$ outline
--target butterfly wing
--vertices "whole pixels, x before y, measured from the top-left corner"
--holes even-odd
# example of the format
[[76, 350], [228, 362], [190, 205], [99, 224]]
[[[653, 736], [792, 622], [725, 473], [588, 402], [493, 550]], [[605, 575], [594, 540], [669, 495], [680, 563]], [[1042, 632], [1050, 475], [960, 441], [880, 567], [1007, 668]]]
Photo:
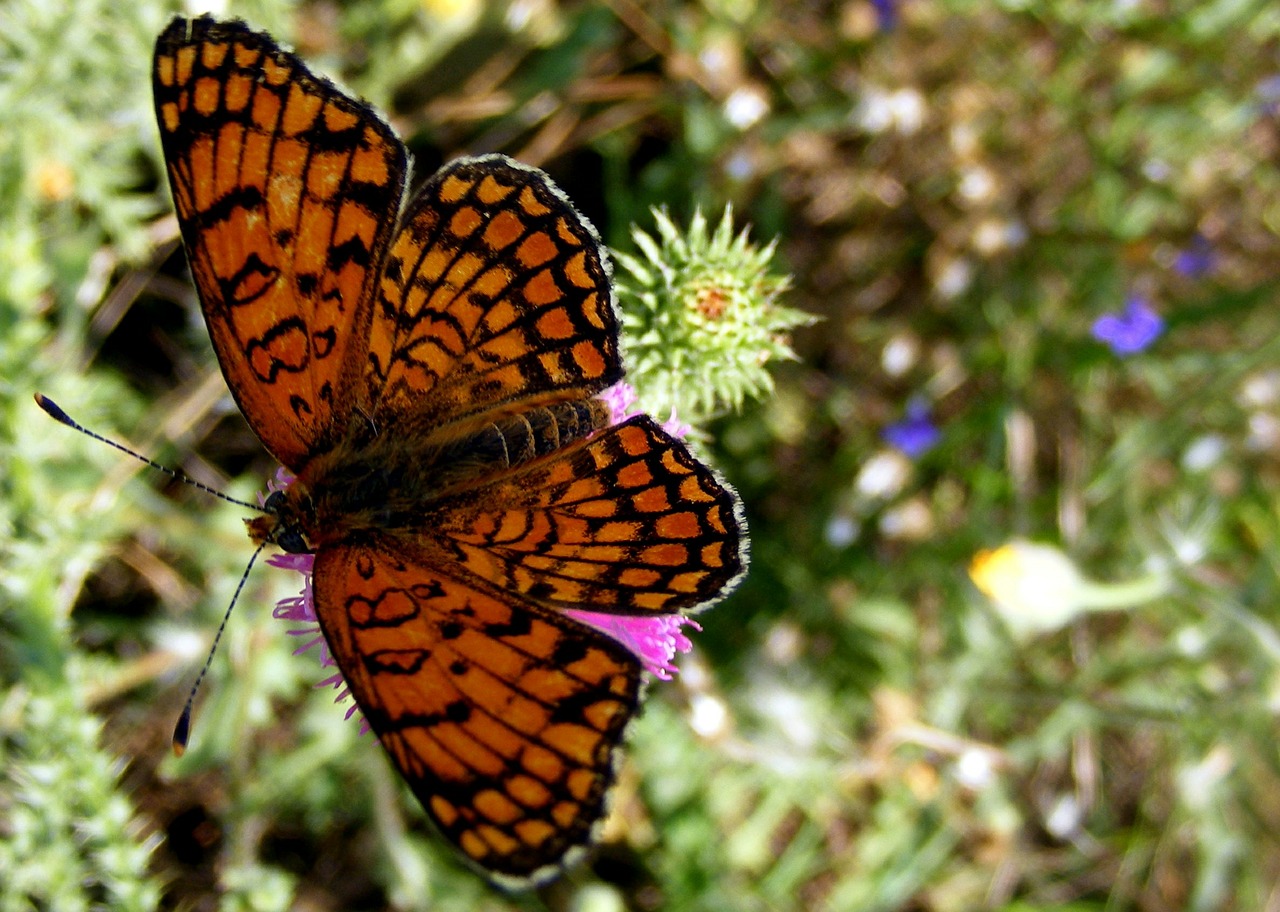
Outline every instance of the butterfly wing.
[[247, 421], [278, 461], [297, 471], [313, 453], [329, 449], [342, 435], [366, 341], [373, 291], [404, 191], [408, 162], [404, 146], [369, 107], [350, 98], [264, 35], [238, 23], [175, 19], [157, 40], [153, 76], [156, 111], [176, 210], [207, 325], [224, 375]]
[[622, 379], [618, 329], [605, 250], [595, 231], [544, 173], [497, 154], [449, 163], [426, 182], [409, 205], [387, 260], [371, 331], [367, 370], [368, 406], [374, 418], [420, 434], [439, 433], [441, 427], [466, 425], [471, 418], [587, 397]]
[[410, 544], [384, 535], [365, 542], [321, 550], [315, 559], [314, 588], [318, 615], [327, 640], [361, 710], [433, 821], [471, 862], [510, 887], [548, 878], [589, 841], [614, 773], [613, 753], [637, 704], [641, 672], [635, 658], [603, 636], [567, 618], [513, 601], [506, 595], [427, 562]]
[[737, 494], [648, 416], [637, 416], [594, 436], [444, 499], [426, 514], [420, 535], [439, 544], [465, 570], [501, 588], [546, 605], [622, 614], [668, 613], [705, 606], [726, 595], [746, 571], [747, 535]]

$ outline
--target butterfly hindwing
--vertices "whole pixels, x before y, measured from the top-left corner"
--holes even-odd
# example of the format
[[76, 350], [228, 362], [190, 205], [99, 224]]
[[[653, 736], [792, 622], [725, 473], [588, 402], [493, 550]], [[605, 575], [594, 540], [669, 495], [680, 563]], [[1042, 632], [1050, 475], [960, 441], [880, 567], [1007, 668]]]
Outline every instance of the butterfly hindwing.
[[440, 540], [463, 569], [509, 591], [543, 604], [617, 614], [658, 614], [694, 609], [718, 600], [742, 577], [747, 564], [746, 539], [738, 496], [679, 442], [646, 416], [636, 416], [587, 440], [492, 478], [424, 513], [422, 537]]
[[408, 162], [404, 145], [369, 107], [349, 97], [262, 34], [240, 23], [176, 18], [157, 40], [153, 77], [156, 110], [176, 211], [210, 335], [227, 382], [252, 429], [282, 463], [294, 470], [341, 438], [367, 342], [372, 295], [404, 191]]
[[399, 770], [444, 835], [472, 862], [508, 885], [543, 879], [558, 870], [575, 848], [587, 844], [604, 810], [605, 793], [613, 777], [613, 753], [637, 704], [640, 681], [639, 662], [615, 643], [572, 620], [520, 603], [488, 587], [462, 581], [452, 571], [426, 564], [410, 545], [382, 535], [364, 543], [326, 549], [317, 555], [313, 574], [317, 612], [327, 640], [361, 710]]

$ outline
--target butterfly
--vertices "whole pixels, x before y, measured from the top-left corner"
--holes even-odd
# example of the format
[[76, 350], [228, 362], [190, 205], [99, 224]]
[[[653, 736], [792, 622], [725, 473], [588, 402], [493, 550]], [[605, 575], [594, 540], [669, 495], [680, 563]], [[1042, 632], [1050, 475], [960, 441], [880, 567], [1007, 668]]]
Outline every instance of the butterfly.
[[266, 499], [263, 515], [246, 521], [253, 541], [312, 556], [315, 609], [325, 640], [363, 716], [439, 831], [471, 864], [503, 886], [546, 882], [582, 853], [602, 819], [624, 729], [638, 709], [644, 671], [636, 655], [568, 610], [651, 618], [691, 611], [720, 599], [745, 574], [747, 537], [737, 494], [647, 415], [612, 423], [599, 394], [624, 377], [610, 266], [597, 232], [544, 173], [498, 154], [453, 160], [407, 196], [410, 166], [407, 149], [379, 115], [244, 22], [175, 18], [157, 40], [152, 83], [164, 157], [185, 248], [218, 362], [236, 403], [263, 444], [296, 479]]

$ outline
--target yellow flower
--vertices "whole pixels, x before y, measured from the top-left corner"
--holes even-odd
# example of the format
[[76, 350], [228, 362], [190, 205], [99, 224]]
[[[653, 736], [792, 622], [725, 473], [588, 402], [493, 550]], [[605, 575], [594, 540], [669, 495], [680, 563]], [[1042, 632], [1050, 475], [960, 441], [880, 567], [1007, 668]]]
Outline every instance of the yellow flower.
[[1168, 581], [1163, 575], [1153, 574], [1127, 582], [1104, 584], [1089, 580], [1059, 548], [1044, 544], [1015, 540], [996, 549], [980, 551], [970, 563], [969, 574], [977, 588], [986, 595], [1015, 638], [1021, 640], [1059, 629], [1089, 611], [1129, 608], [1168, 592]]

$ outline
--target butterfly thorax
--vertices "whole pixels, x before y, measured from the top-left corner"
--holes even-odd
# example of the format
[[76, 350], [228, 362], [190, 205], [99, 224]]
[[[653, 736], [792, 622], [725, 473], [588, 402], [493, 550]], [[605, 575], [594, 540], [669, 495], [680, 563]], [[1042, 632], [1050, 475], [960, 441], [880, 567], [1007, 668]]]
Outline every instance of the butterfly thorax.
[[434, 502], [456, 495], [504, 471], [548, 455], [586, 437], [609, 424], [608, 406], [594, 398], [533, 409], [462, 428], [444, 429], [422, 436], [380, 431], [374, 421], [368, 423], [348, 441], [310, 461], [287, 488], [270, 494], [264, 504], [265, 515], [246, 520], [253, 541], [273, 543], [290, 553], [305, 553], [370, 533], [422, 527], [429, 520]]

